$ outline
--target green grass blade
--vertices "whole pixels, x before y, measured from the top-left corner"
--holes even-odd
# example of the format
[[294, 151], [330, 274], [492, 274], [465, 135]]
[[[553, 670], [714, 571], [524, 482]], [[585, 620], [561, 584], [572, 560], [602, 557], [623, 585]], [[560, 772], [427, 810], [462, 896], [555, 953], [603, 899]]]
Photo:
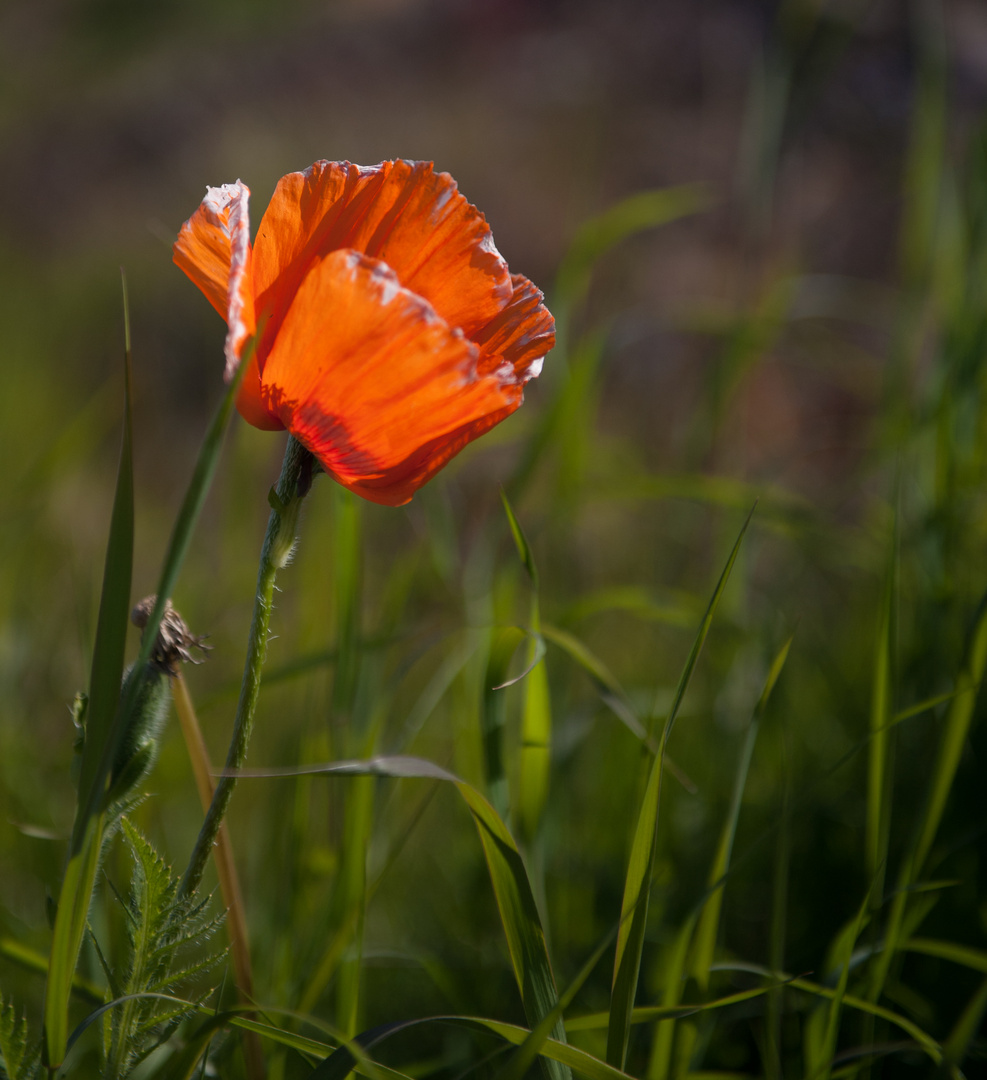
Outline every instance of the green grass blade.
[[708, 892], [695, 934], [690, 972], [704, 991], [708, 988], [723, 898], [723, 892], [739, 818], [741, 805], [760, 724], [772, 692], [786, 662], [792, 641], [790, 636], [774, 657], [747, 731], [737, 768], [731, 802], [708, 878]]
[[987, 979], [985, 979], [964, 1009], [943, 1045], [943, 1061], [941, 1067], [943, 1073], [952, 1073], [962, 1062], [969, 1050], [970, 1045], [980, 1032], [983, 1019], [987, 1011]]
[[509, 681], [508, 670], [515, 652], [525, 637], [524, 631], [517, 627], [500, 627], [492, 631], [484, 684], [482, 708], [482, 734], [486, 787], [491, 801], [501, 815], [506, 815], [509, 803], [504, 744], [507, 700], [504, 690]]
[[62, 1064], [67, 1048], [69, 999], [72, 989], [75, 970], [85, 930], [99, 863], [104, 822], [103, 815], [90, 818], [79, 849], [71, 854], [61, 887], [49, 962], [44, 1005], [44, 1048], [46, 1064], [52, 1069]]
[[[364, 1033], [326, 1059], [310, 1076], [312, 1080], [344, 1080], [348, 1072], [354, 1068], [355, 1054], [368, 1051], [392, 1036], [416, 1027], [442, 1025], [495, 1034], [509, 1044], [521, 1046], [532, 1032], [520, 1026], [480, 1017], [439, 1015], [384, 1025]], [[615, 1069], [588, 1053], [551, 1037], [544, 1042], [540, 1055], [548, 1065], [569, 1075], [569, 1069], [590, 1080], [631, 1080], [626, 1073]]]
[[522, 1080], [529, 1068], [540, 1053], [546, 1041], [562, 1018], [563, 1014], [584, 984], [611, 943], [616, 934], [616, 927], [604, 939], [591, 955], [575, 978], [571, 982], [554, 1007], [531, 1031], [521, 1044], [506, 1068], [499, 1075], [498, 1080]]
[[[522, 713], [520, 759], [518, 775], [517, 811], [521, 837], [530, 842], [536, 834], [548, 796], [550, 775], [552, 718], [551, 701], [546, 664], [543, 660], [534, 665], [524, 681], [524, 697]], [[534, 658], [537, 643], [533, 640], [530, 645], [529, 662]]]
[[[693, 1004], [669, 1006], [664, 1005], [636, 1007], [633, 1011], [631, 1019], [632, 1024], [650, 1024], [660, 1021], [691, 1016], [743, 1003], [766, 994], [780, 985], [786, 985], [786, 980], [766, 986], [741, 991], [705, 1002]], [[609, 1024], [609, 1012], [598, 1012], [573, 1018], [566, 1022], [566, 1030], [571, 1033], [605, 1029]]]
[[957, 944], [952, 942], [912, 937], [904, 947], [905, 951], [931, 956], [949, 961], [983, 973], [987, 973], [987, 951]]
[[72, 835], [72, 854], [79, 853], [89, 822], [101, 798], [107, 777], [99, 767], [111, 738], [114, 719], [118, 710], [124, 664], [124, 653], [129, 622], [134, 536], [134, 510], [131, 360], [129, 322], [124, 284], [125, 335], [125, 391], [123, 436], [104, 569], [102, 589], [90, 678], [85, 741], [82, 756], [78, 793], [78, 807]]
[[840, 973], [835, 992], [832, 998], [827, 1016], [825, 1029], [816, 1055], [807, 1053], [807, 1062], [811, 1077], [827, 1080], [830, 1075], [839, 1031], [841, 1013], [849, 979], [853, 951], [865, 923], [873, 891], [869, 890], [857, 913], [849, 932], [843, 933], [837, 952], [836, 959]]
[[[517, 810], [521, 836], [529, 841], [535, 836], [547, 798], [549, 784], [552, 719], [550, 693], [546, 667], [541, 658], [544, 653], [544, 645], [539, 636], [530, 640], [527, 659], [529, 667], [524, 680], [524, 695], [521, 723], [521, 744], [519, 752]], [[530, 545], [506, 494], [501, 490], [502, 501], [519, 557], [531, 582], [530, 629], [534, 635], [540, 635], [541, 626], [538, 571]]]
[[[374, 776], [439, 780], [453, 784], [471, 812], [480, 837], [515, 976], [529, 1022], [535, 1026], [556, 1007], [558, 997], [542, 926], [525, 866], [514, 840], [499, 814], [481, 793], [463, 780], [434, 763], [424, 759], [404, 756], [380, 756], [364, 760], [337, 762], [294, 769], [242, 770], [237, 774], [241, 778], [303, 775]], [[568, 1071], [556, 1062], [548, 1064], [549, 1080], [568, 1080]], [[564, 1028], [560, 1018], [552, 1031], [556, 1040], [565, 1042]]]
[[611, 995], [611, 1019], [608, 1031], [607, 1060], [610, 1065], [622, 1069], [625, 1063], [631, 1016], [639, 975], [655, 856], [658, 815], [665, 750], [674, 723], [711, 625], [714, 614], [727, 584], [753, 513], [752, 508], [742, 527], [715, 588], [683, 669], [664, 728], [658, 753], [653, 762], [635, 829], [625, 881]]
[[[696, 923], [696, 914], [692, 913], [686, 918], [673, 943], [663, 957], [661, 975], [664, 984], [662, 996], [661, 1015], [654, 1016], [657, 1021], [646, 1076], [648, 1080], [666, 1080], [671, 1067], [673, 1047], [676, 1029], [676, 1020], [680, 1017], [679, 1004], [683, 987], [683, 979], [690, 945]], [[634, 1023], [634, 1016], [640, 1013], [640, 1009], [633, 1009], [629, 1023]]]
[[957, 679], [956, 692], [947, 710], [924, 812], [916, 839], [904, 860], [897, 881], [897, 889], [885, 929], [884, 947], [877, 957], [868, 988], [868, 997], [875, 1002], [882, 992], [894, 954], [900, 946], [910, 888], [919, 878], [941, 821], [973, 716], [974, 709], [987, 664], [987, 595], [981, 601], [962, 667]]
[[69, 851], [69, 859], [59, 895], [44, 1003], [44, 1063], [53, 1068], [61, 1064], [67, 1047], [69, 1002], [76, 965], [83, 938], [102, 847], [103, 816], [99, 811], [115, 751], [114, 722], [118, 715], [130, 605], [133, 557], [134, 520], [131, 347], [125, 278], [123, 282], [125, 337], [124, 369], [125, 387], [123, 436], [105, 562], [97, 627], [90, 678], [85, 741], [82, 754], [76, 814]]
[[530, 545], [505, 492], [501, 489], [501, 499], [519, 557], [526, 570], [533, 587], [537, 592], [538, 584], [538, 573]]
[[893, 781], [893, 742], [892, 719], [894, 708], [895, 601], [896, 591], [898, 537], [898, 517], [896, 508], [879, 615], [873, 666], [869, 753], [865, 842], [867, 876], [875, 883], [873, 893], [877, 903], [881, 901], [890, 827], [891, 798]]
[[[901, 1030], [917, 1043], [934, 1064], [938, 1065], [942, 1059], [941, 1047], [933, 1037], [912, 1021], [891, 1010], [851, 994], [843, 993], [841, 998], [842, 1006], [886, 1021]], [[808, 994], [832, 1001], [839, 995], [836, 988], [825, 986], [802, 977], [794, 977], [782, 972], [774, 972], [763, 966], [750, 963], [717, 963], [714, 970], [745, 972], [782, 982]]]

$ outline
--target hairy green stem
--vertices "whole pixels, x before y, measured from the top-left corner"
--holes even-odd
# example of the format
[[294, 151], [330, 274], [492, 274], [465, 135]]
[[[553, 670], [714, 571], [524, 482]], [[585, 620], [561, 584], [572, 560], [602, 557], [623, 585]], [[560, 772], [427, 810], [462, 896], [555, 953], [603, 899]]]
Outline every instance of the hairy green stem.
[[211, 803], [181, 884], [181, 896], [191, 896], [198, 888], [236, 784], [235, 772], [245, 763], [260, 687], [262, 670], [265, 658], [276, 574], [288, 561], [294, 544], [298, 511], [310, 481], [312, 460], [309, 452], [292, 435], [288, 440], [280, 477], [269, 497], [272, 509], [261, 553], [254, 607], [243, 676], [233, 731], [223, 776], [219, 779]]

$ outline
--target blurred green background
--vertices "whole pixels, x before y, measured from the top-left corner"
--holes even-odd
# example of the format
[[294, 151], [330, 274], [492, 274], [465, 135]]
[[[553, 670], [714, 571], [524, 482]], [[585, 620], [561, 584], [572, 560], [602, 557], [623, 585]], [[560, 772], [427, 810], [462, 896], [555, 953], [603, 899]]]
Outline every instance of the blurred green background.
[[[565, 333], [521, 411], [465, 453], [405, 509], [358, 505], [321, 478], [307, 503], [296, 562], [282, 574], [251, 765], [283, 765], [390, 750], [426, 755], [483, 787], [484, 688], [491, 626], [530, 625], [530, 592], [499, 500], [498, 483], [509, 492], [540, 571], [540, 614], [597, 656], [642, 722], [663, 715], [720, 569], [751, 505], [760, 502], [669, 747], [685, 782], [667, 778], [640, 1002], [658, 1001], [669, 944], [704, 891], [746, 732], [772, 657], [794, 631], [792, 651], [759, 731], [739, 821], [716, 955], [825, 975], [827, 947], [875, 883], [883, 896], [918, 825], [946, 705], [897, 725], [880, 868], [867, 860], [868, 742], [881, 647], [891, 653], [887, 716], [952, 690], [987, 579], [987, 127], [987, 7], [975, 0], [702, 0], [369, 0], [129, 4], [113, 0], [9, 0], [0, 9], [0, 778], [0, 935], [47, 951], [46, 894], [56, 893], [73, 807], [71, 698], [86, 683], [118, 448], [122, 400], [120, 264], [130, 284], [136, 395], [137, 538], [134, 600], [151, 590], [206, 421], [221, 393], [223, 323], [171, 261], [169, 244], [210, 183], [247, 182], [255, 225], [279, 176], [324, 157], [371, 164], [389, 156], [433, 159], [485, 213], [505, 259], [544, 288]], [[476, 835], [453, 793], [416, 782], [255, 780], [238, 789], [229, 821], [246, 893], [260, 998], [340, 1018], [360, 967], [360, 1025], [447, 1010], [521, 1018]], [[545, 660], [553, 718], [551, 782], [544, 817], [527, 848], [563, 985], [618, 917], [629, 842], [643, 787], [643, 749], [571, 655], [551, 643]], [[249, 618], [255, 566], [284, 438], [236, 424], [174, 603], [215, 649], [188, 677], [215, 760], [225, 753]], [[945, 882], [921, 932], [981, 948], [987, 945], [983, 715], [977, 706], [928, 872]], [[895, 972], [884, 1001], [944, 1039], [983, 976], [939, 959], [910, 955]], [[201, 820], [184, 746], [173, 724], [139, 819], [180, 869]], [[729, 1010], [704, 1035], [693, 1068], [762, 1075], [764, 1007]], [[612, 244], [588, 223], [638, 192], [697, 184], [652, 204], [675, 219]], [[331, 979], [311, 990], [320, 955], [353, 929], [342, 884], [369, 835], [362, 961], [348, 944]], [[514, 792], [522, 686], [503, 691], [507, 777]], [[37, 1013], [42, 980], [0, 957], [0, 981]], [[608, 959], [576, 999], [582, 1009], [607, 1007]], [[793, 1007], [782, 1022], [782, 1059], [796, 1060], [804, 1011]], [[887, 1075], [922, 1075], [927, 1067], [907, 1047], [886, 1057]], [[645, 1073], [650, 1037], [636, 1030], [628, 1068]], [[461, 1046], [429, 1048], [452, 1076]], [[839, 1047], [872, 1038], [853, 1020]]]

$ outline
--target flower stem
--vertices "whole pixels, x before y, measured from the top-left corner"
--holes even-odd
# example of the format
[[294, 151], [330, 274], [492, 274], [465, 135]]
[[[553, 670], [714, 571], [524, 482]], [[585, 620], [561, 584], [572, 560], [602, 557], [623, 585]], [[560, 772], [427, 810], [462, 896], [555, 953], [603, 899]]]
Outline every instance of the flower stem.
[[246, 758], [260, 686], [262, 668], [265, 659], [276, 572], [288, 563], [294, 543], [298, 512], [308, 485], [298, 483], [311, 468], [311, 454], [291, 435], [286, 447], [280, 478], [268, 496], [272, 509], [261, 553], [255, 599], [244, 670], [234, 727], [223, 776], [219, 780], [179, 890], [182, 896], [189, 897], [197, 890], [216, 839], [236, 783], [235, 771], [242, 767]]

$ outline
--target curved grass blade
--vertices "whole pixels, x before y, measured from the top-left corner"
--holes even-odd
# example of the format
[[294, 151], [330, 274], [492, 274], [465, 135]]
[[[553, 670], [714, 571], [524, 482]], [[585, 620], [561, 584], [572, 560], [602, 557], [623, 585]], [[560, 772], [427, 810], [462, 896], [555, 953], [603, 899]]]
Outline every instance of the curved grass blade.
[[983, 973], [987, 973], [987, 951], [956, 944], [950, 942], [919, 938], [911, 938], [903, 948], [907, 951], [935, 957], [949, 961]]
[[940, 1067], [941, 1074], [951, 1074], [956, 1071], [968, 1052], [971, 1043], [981, 1030], [982, 1021], [987, 1010], [987, 980], [984, 980], [977, 991], [970, 1000], [955, 1024], [943, 1046], [943, 1060]]
[[[306, 775], [373, 776], [430, 779], [452, 783], [468, 806], [478, 831], [507, 943], [512, 965], [526, 1015], [532, 1025], [536, 1025], [557, 1005], [558, 997], [543, 930], [523, 860], [510, 832], [494, 808], [480, 792], [458, 777], [432, 762], [419, 758], [403, 756], [381, 756], [368, 759], [284, 769], [240, 770], [238, 778]], [[568, 1070], [553, 1061], [547, 1063], [549, 1080], [569, 1080]], [[553, 1035], [562, 1044], [566, 1040], [561, 1018], [553, 1027]]]
[[119, 708], [129, 614], [133, 556], [134, 519], [131, 346], [125, 277], [123, 283], [125, 342], [124, 366], [125, 386], [123, 434], [106, 556], [90, 679], [85, 742], [83, 747], [76, 814], [69, 851], [69, 859], [60, 889], [44, 1001], [44, 1061], [51, 1069], [61, 1064], [67, 1049], [69, 1001], [76, 964], [84, 935], [103, 840], [103, 815], [99, 810], [115, 751], [114, 724]]
[[[353, 1043], [367, 1051], [394, 1035], [418, 1026], [431, 1025], [452, 1026], [496, 1035], [511, 1044], [521, 1046], [532, 1033], [526, 1028], [485, 1018], [449, 1015], [441, 1015], [382, 1025], [365, 1032], [348, 1046], [340, 1047], [315, 1070], [310, 1075], [311, 1080], [344, 1080], [348, 1072], [354, 1068]], [[586, 1052], [551, 1037], [546, 1040], [540, 1053], [543, 1061], [552, 1066], [561, 1067], [567, 1076], [570, 1069], [589, 1080], [631, 1080], [627, 1074], [610, 1066]]]
[[[937, 1066], [942, 1061], [942, 1049], [939, 1043], [915, 1023], [893, 1011], [856, 996], [844, 993], [841, 998], [842, 1006], [887, 1021], [907, 1034]], [[784, 982], [793, 988], [831, 1001], [837, 997], [837, 989], [825, 986], [802, 977], [794, 977], [783, 973], [773, 972], [764, 966], [750, 963], [722, 963], [714, 964], [714, 970], [745, 972]]]
[[499, 814], [506, 815], [509, 802], [506, 769], [504, 758], [504, 740], [507, 700], [501, 689], [507, 685], [509, 667], [516, 650], [526, 636], [524, 631], [517, 627], [500, 627], [492, 632], [486, 670], [483, 695], [482, 722], [485, 780], [490, 799]]
[[829, 1080], [839, 1030], [840, 1016], [846, 993], [854, 948], [866, 921], [873, 889], [869, 889], [849, 931], [841, 934], [836, 959], [840, 972], [839, 977], [826, 1020], [826, 1026], [818, 1045], [812, 1048], [812, 1027], [807, 1027], [806, 1033], [808, 1068], [810, 1077]]
[[541, 627], [538, 572], [530, 545], [506, 495], [502, 489], [501, 498], [518, 554], [531, 582], [530, 627], [535, 638], [529, 643], [527, 660], [529, 665], [524, 686], [518, 773], [518, 821], [522, 837], [530, 841], [535, 836], [547, 798], [549, 785], [552, 718], [550, 692], [545, 664], [540, 662], [546, 647], [540, 636]]
[[632, 1010], [638, 982], [655, 856], [661, 784], [666, 746], [677, 715], [711, 625], [713, 617], [726, 586], [754, 511], [752, 507], [739, 533], [711, 598], [682, 672], [662, 735], [658, 753], [653, 762], [635, 830], [625, 882], [611, 996], [610, 1023], [608, 1031], [607, 1062], [622, 1070], [625, 1062]]

